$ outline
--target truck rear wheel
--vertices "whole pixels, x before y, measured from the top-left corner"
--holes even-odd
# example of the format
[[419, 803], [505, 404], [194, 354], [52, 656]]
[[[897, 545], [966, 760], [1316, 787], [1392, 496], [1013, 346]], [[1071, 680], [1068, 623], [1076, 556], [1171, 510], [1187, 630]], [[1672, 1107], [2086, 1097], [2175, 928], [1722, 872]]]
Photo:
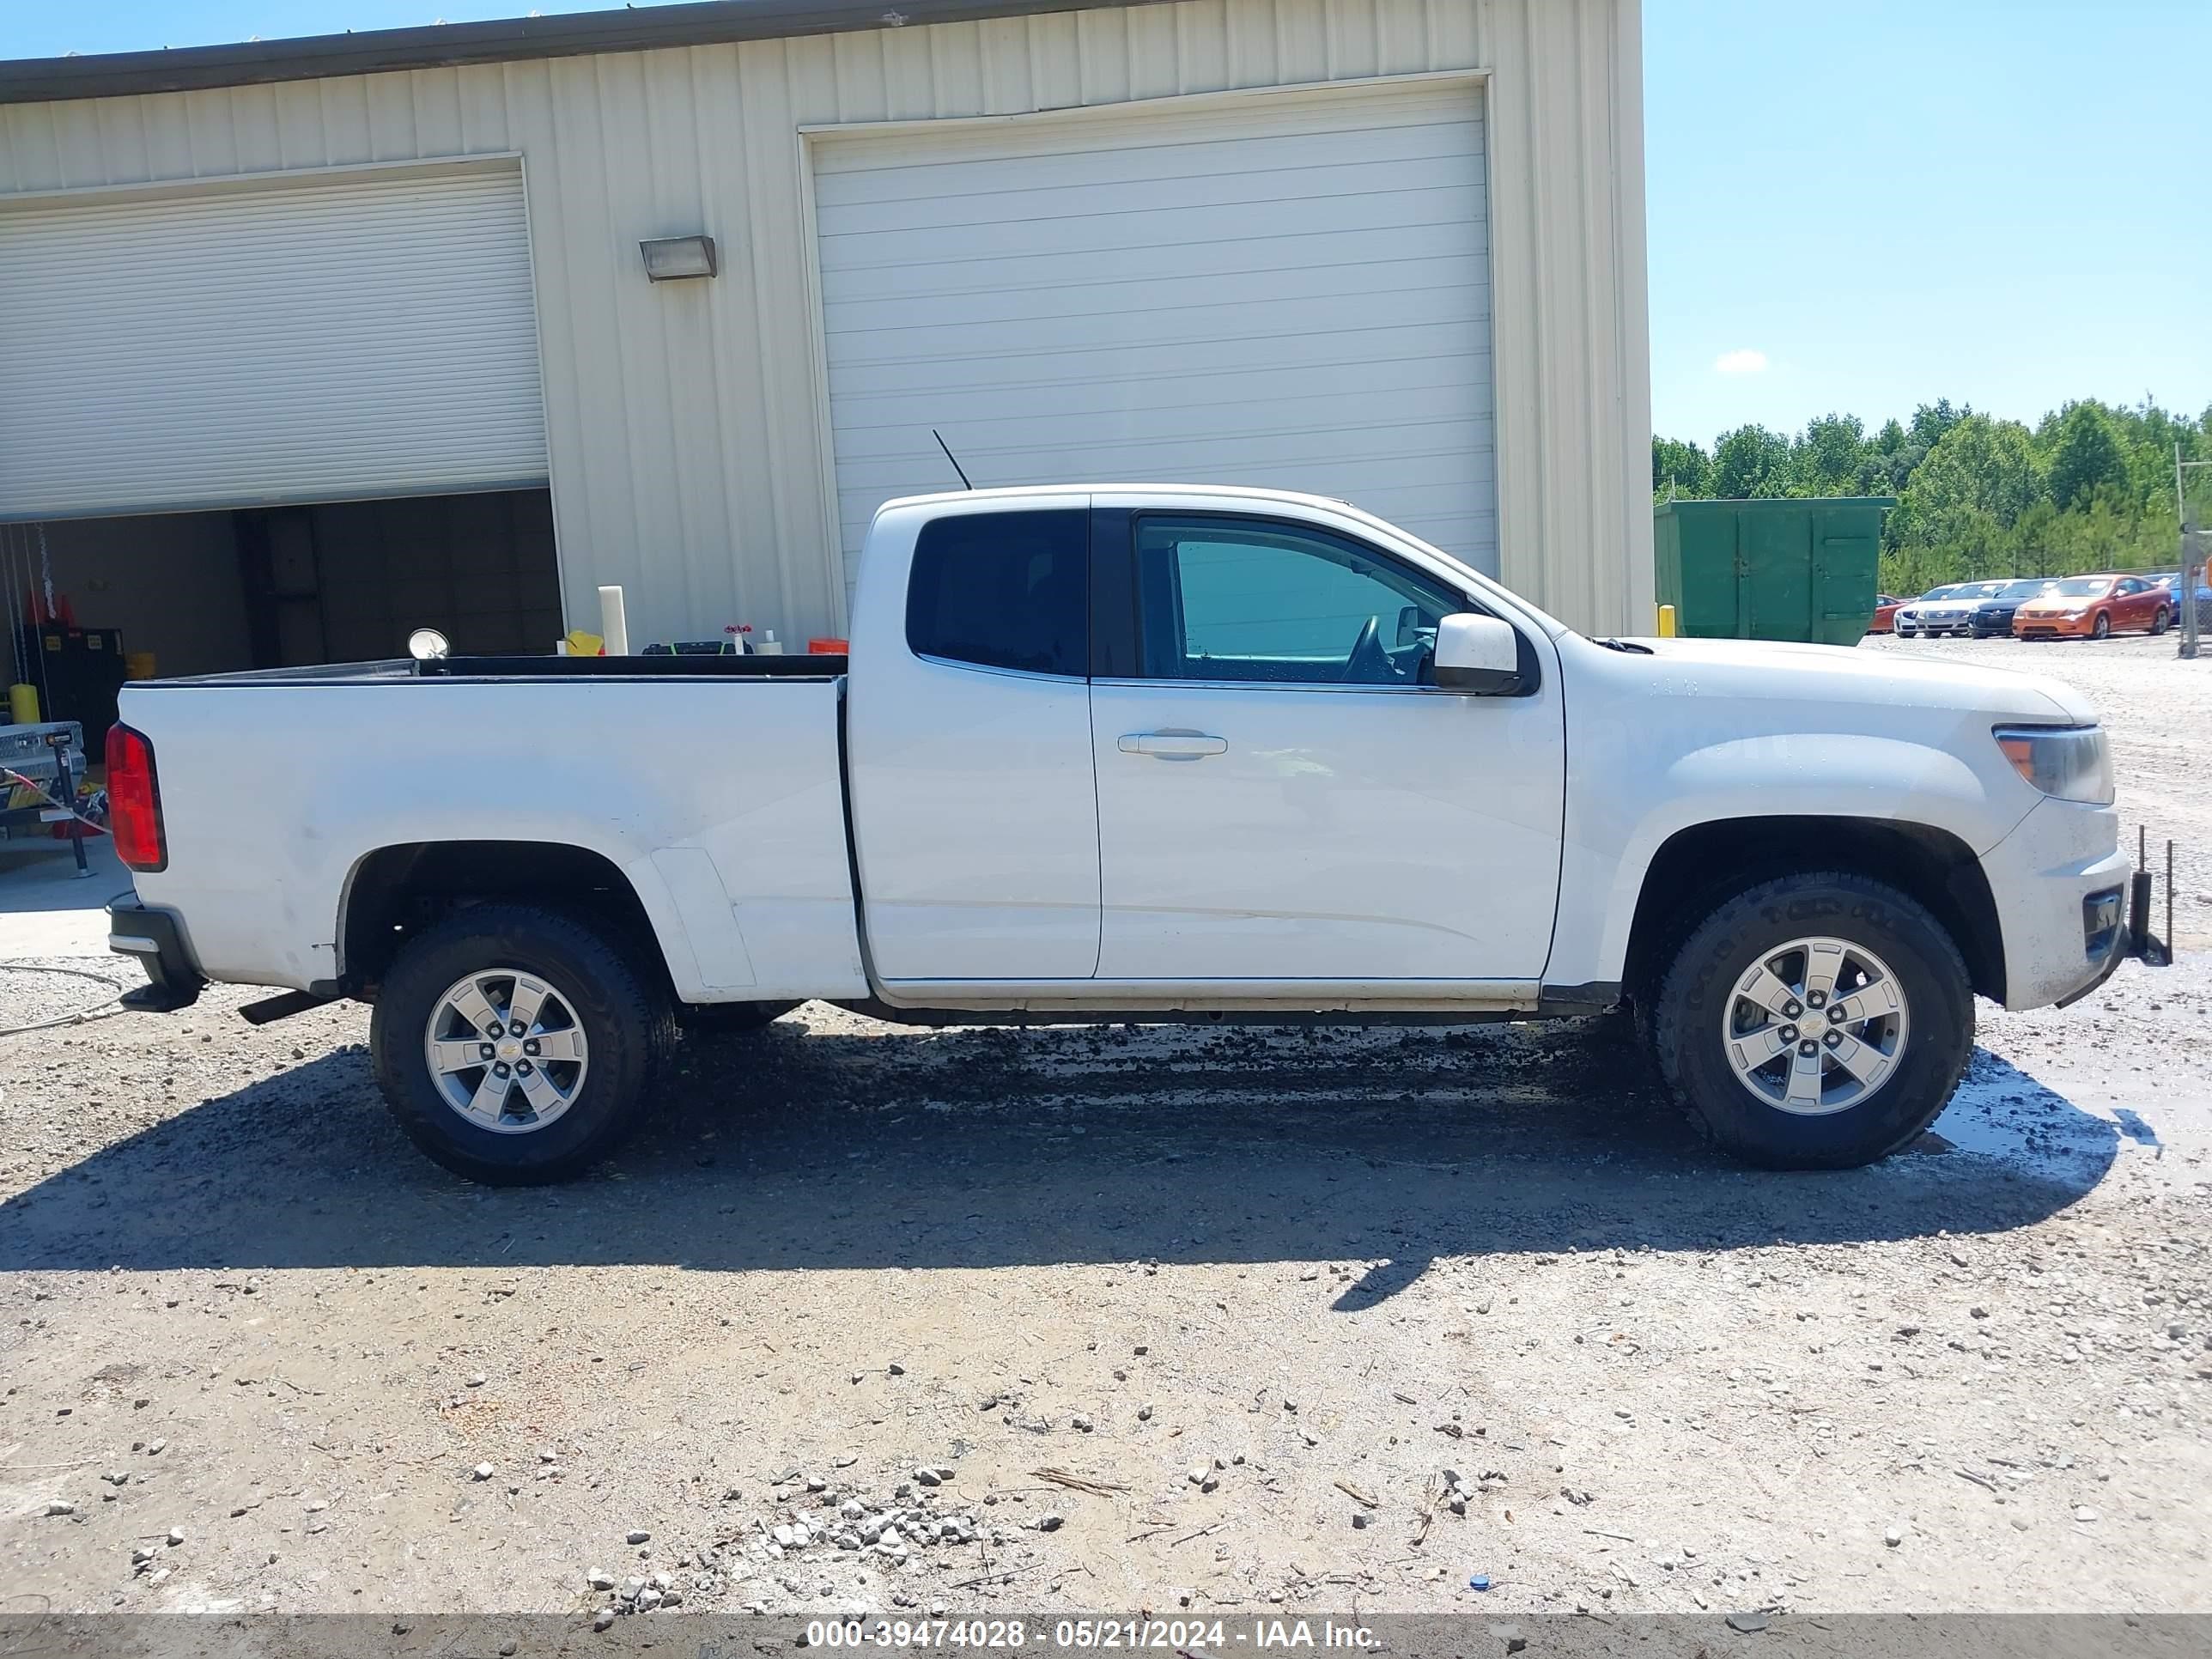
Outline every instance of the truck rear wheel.
[[1887, 885], [1856, 875], [1832, 872], [1790, 876], [1762, 884], [1723, 903], [1689, 933], [1662, 980], [1650, 1029], [1662, 1077], [1710, 1139], [1746, 1162], [1776, 1169], [1839, 1169], [1875, 1162], [1916, 1139], [1950, 1100], [1971, 1054], [1974, 1025], [1971, 980], [1955, 943], [1924, 907]]
[[379, 1085], [399, 1127], [425, 1154], [456, 1174], [491, 1185], [538, 1184], [568, 1179], [612, 1152], [640, 1118], [671, 1028], [667, 1010], [625, 955], [586, 921], [556, 909], [500, 902], [467, 907], [408, 942], [386, 973], [371, 1024], [371, 1052]]

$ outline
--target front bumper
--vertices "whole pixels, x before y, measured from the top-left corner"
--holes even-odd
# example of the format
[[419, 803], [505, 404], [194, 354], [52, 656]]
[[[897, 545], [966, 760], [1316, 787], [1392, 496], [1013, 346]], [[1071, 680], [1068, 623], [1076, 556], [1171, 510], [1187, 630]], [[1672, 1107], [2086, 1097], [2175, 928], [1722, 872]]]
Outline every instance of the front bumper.
[[2015, 637], [2088, 637], [2094, 633], [2094, 617], [2087, 617], [2077, 618], [2046, 616], [2015, 616], [2012, 630]]
[[177, 917], [172, 912], [147, 907], [132, 899], [110, 905], [110, 951], [139, 960], [148, 974], [149, 984], [121, 997], [122, 1006], [137, 1012], [170, 1012], [192, 1006], [207, 982], [186, 946]]
[[2061, 1008], [2068, 1007], [2094, 994], [2114, 974], [2122, 960], [2129, 955], [2129, 931], [2124, 920], [2126, 906], [2124, 889], [2116, 896], [2117, 908], [2123, 920], [2111, 930], [2111, 938], [2099, 954], [2094, 971], [2076, 988], [2057, 999], [2053, 1006]]
[[[2119, 848], [2117, 809], [2051, 799], [2042, 799], [2012, 832], [1981, 860], [2002, 921], [2008, 1010], [2030, 1009], [2079, 1000], [2110, 975], [2127, 948], [2126, 896], [2133, 866]], [[2117, 900], [2108, 911], [2091, 902], [2104, 899]]]

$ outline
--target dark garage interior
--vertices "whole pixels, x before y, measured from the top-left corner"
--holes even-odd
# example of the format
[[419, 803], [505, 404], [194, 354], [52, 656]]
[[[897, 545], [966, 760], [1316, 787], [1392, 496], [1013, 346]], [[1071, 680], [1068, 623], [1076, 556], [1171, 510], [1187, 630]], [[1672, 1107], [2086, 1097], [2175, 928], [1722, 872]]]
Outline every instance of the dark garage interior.
[[[58, 610], [85, 635], [102, 634], [110, 654], [118, 633], [122, 653], [162, 677], [381, 659], [404, 654], [409, 632], [426, 625], [444, 633], [460, 653], [547, 653], [563, 628], [550, 493], [539, 488], [234, 510], [50, 521], [41, 527]], [[41, 687], [46, 715], [103, 726], [112, 713], [70, 708], [71, 693], [17, 641], [15, 678]], [[15, 574], [31, 590], [14, 596], [19, 619], [40, 587], [35, 531], [10, 526]]]

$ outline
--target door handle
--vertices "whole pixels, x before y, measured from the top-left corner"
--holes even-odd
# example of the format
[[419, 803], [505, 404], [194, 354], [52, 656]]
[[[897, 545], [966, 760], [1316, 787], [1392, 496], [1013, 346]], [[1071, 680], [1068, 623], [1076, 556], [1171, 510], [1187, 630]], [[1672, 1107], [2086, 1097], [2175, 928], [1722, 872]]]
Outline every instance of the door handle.
[[1176, 731], [1126, 734], [1117, 738], [1117, 749], [1123, 753], [1146, 755], [1170, 760], [1194, 760], [1225, 752], [1229, 744], [1220, 737], [1191, 732]]

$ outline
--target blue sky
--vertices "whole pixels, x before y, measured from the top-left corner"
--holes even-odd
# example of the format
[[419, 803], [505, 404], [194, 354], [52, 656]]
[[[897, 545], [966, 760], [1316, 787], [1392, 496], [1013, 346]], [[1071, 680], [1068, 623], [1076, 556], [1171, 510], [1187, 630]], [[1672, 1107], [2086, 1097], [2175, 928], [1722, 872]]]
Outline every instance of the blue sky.
[[[2190, 0], [1867, 0], [1824, 7], [1794, 0], [1644, 0], [1654, 417], [1659, 432], [1703, 441], [1747, 420], [1788, 429], [1834, 409], [1879, 421], [1942, 395], [2031, 422], [2069, 398], [2142, 398], [2198, 412], [2212, 399], [2212, 3]], [[0, 0], [0, 58], [124, 50], [514, 15], [531, 0]], [[592, 8], [538, 0], [546, 12]]]
[[2200, 413], [2212, 397], [2212, 3], [2191, 0], [1861, 0], [1830, 6], [1795, 0], [1645, 0], [1646, 91], [1655, 424], [1660, 432], [1703, 441], [1747, 419], [1788, 429], [1833, 409], [1878, 421], [1942, 395], [2030, 422], [2069, 398], [2142, 398]]

